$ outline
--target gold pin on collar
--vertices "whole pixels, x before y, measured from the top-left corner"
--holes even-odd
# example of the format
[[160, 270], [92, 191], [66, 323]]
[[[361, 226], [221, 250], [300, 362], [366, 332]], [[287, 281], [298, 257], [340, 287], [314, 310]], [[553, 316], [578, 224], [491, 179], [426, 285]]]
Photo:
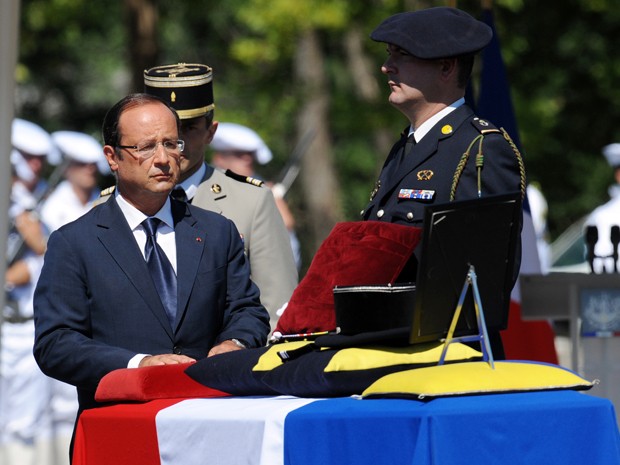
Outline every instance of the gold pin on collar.
[[213, 184], [211, 187], [211, 191], [216, 194], [222, 193], [221, 192], [221, 186], [218, 184]]

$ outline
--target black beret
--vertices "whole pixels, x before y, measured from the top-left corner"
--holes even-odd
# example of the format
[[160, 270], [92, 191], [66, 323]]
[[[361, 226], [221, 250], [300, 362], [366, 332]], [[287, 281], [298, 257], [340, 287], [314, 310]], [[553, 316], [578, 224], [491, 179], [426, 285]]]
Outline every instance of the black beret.
[[199, 117], [214, 109], [214, 103], [212, 81], [212, 69], [206, 65], [179, 63], [178, 64], [158, 66], [144, 71], [144, 91], [149, 94], [158, 96], [170, 104], [177, 112], [180, 119], [187, 119]]
[[416, 11], [400, 13], [390, 17], [383, 21], [370, 35], [372, 40], [396, 45], [414, 56], [423, 59], [434, 59], [450, 57], [477, 52], [486, 46], [492, 38], [492, 31], [490, 27], [462, 10], [448, 7], [436, 7]]

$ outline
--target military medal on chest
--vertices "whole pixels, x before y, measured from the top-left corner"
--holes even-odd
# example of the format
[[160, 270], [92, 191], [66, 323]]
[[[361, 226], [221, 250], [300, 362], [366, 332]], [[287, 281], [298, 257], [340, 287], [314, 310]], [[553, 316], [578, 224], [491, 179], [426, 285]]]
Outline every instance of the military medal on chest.
[[400, 189], [398, 196], [399, 199], [407, 199], [428, 200], [433, 200], [435, 194], [434, 190], [410, 189]]

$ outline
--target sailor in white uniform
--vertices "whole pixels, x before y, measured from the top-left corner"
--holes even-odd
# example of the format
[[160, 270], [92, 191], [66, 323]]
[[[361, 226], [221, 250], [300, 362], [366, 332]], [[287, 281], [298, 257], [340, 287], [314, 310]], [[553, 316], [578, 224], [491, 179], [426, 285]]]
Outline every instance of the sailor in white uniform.
[[47, 234], [39, 218], [37, 206], [47, 192], [47, 184], [40, 176], [48, 160], [55, 164], [58, 160], [49, 134], [39, 126], [31, 122], [16, 118], [12, 124], [12, 183], [9, 214], [12, 225], [9, 234], [7, 255], [8, 259], [5, 281], [6, 304], [3, 310], [0, 367], [0, 462], [4, 465], [37, 465], [49, 463], [52, 432], [49, 408], [52, 380], [43, 374], [38, 367], [33, 356], [34, 328], [32, 300], [35, 286], [42, 266]]
[[[594, 259], [593, 267], [596, 273], [609, 273], [614, 271], [614, 267], [613, 258], [610, 258], [613, 252], [613, 245], [611, 239], [611, 232], [612, 226], [620, 226], [620, 143], [614, 143], [608, 145], [603, 148], [603, 154], [607, 161], [614, 171], [615, 184], [609, 188], [610, 200], [604, 204], [596, 208], [590, 215], [586, 221], [586, 226], [596, 226], [598, 233], [598, 240], [593, 251], [596, 257], [603, 257]], [[620, 270], [620, 263], [617, 263], [617, 269]]]
[[[228, 122], [220, 122], [217, 130], [210, 145], [213, 152], [211, 161], [212, 165], [224, 171], [229, 170], [240, 175], [262, 180], [261, 176], [255, 172], [255, 163], [262, 165], [268, 164], [273, 158], [272, 152], [260, 136], [253, 130], [240, 124]], [[281, 185], [270, 185], [277, 206], [288, 232], [295, 261], [298, 271], [301, 267], [301, 251], [300, 244], [295, 231], [295, 221], [292, 213], [280, 189]]]
[[93, 137], [87, 134], [73, 131], [60, 131], [52, 133], [52, 139], [65, 160], [64, 180], [58, 185], [42, 206], [41, 213], [42, 220], [51, 232], [68, 223], [78, 218], [90, 210], [93, 201], [99, 197], [98, 178], [98, 173], [105, 174], [109, 173], [109, 168], [104, 157], [102, 145]]

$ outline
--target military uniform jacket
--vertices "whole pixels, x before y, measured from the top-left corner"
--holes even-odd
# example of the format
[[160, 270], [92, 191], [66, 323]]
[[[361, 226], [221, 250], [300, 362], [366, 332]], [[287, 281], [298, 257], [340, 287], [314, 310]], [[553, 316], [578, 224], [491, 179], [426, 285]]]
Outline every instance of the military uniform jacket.
[[[362, 213], [364, 220], [375, 220], [423, 227], [424, 210], [427, 205], [478, 198], [478, 171], [476, 167], [477, 155], [481, 152], [480, 190], [481, 196], [495, 195], [525, 191], [525, 174], [521, 156], [508, 136], [488, 122], [477, 117], [468, 106], [462, 105], [437, 123], [412, 149], [398, 171], [392, 165], [404, 148], [407, 138], [405, 134], [393, 147], [384, 165], [371, 196], [371, 201]], [[497, 359], [503, 359], [504, 353], [499, 332], [491, 331], [489, 335], [493, 352]], [[521, 251], [518, 243], [512, 281], [516, 282], [520, 266]], [[463, 156], [469, 149], [469, 157]], [[415, 253], [419, 259], [419, 247]]]
[[298, 275], [290, 243], [289, 236], [270, 189], [253, 185], [235, 180], [218, 170], [213, 170], [211, 174], [198, 188], [191, 204], [221, 214], [233, 221], [242, 236], [246, 253], [249, 259], [252, 279], [260, 289], [262, 303], [270, 314], [271, 326], [273, 330], [278, 317], [275, 312], [288, 302], [298, 281]]
[[[376, 220], [422, 227], [426, 205], [454, 201], [478, 198], [478, 175], [476, 167], [476, 155], [482, 151], [481, 195], [486, 196], [523, 191], [525, 186], [524, 173], [521, 156], [501, 131], [489, 123], [476, 117], [469, 106], [462, 105], [440, 121], [415, 145], [398, 171], [393, 173], [393, 164], [406, 143], [405, 135], [393, 147], [384, 165], [371, 196], [370, 202], [362, 213], [364, 220]], [[472, 142], [469, 156], [465, 161], [463, 156]], [[463, 168], [456, 180], [459, 166]]]

